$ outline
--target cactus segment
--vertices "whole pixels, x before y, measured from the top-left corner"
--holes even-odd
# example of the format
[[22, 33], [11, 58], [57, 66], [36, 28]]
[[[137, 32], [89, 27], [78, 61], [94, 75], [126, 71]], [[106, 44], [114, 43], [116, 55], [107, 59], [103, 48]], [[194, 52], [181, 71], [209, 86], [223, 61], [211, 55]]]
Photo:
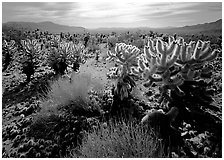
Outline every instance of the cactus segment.
[[218, 55], [220, 52], [219, 50], [215, 49], [210, 56], [209, 56], [204, 59], [201, 60], [205, 61], [211, 61], [215, 59]]
[[165, 54], [164, 50], [164, 46], [162, 41], [159, 39], [158, 38], [156, 45], [156, 49], [160, 54], [164, 55]]
[[180, 55], [180, 59], [182, 62], [186, 62], [186, 60], [187, 48], [186, 44], [185, 44], [181, 46]]
[[170, 59], [169, 59], [167, 63], [167, 67], [171, 67], [175, 62], [179, 56], [181, 47], [180, 45], [177, 45], [175, 50], [173, 54]]
[[204, 59], [209, 56], [210, 53], [211, 55], [211, 48], [210, 47], [206, 47], [202, 52], [199, 58], [200, 60]]
[[206, 43], [205, 41], [202, 47], [202, 50], [205, 50], [206, 48], [210, 48], [210, 41], [206, 41]]
[[194, 52], [193, 56], [195, 60], [198, 60], [201, 52], [201, 47], [196, 47], [194, 51]]
[[167, 55], [171, 54], [174, 50], [175, 48], [175, 46], [176, 44], [174, 40], [173, 42], [171, 42], [167, 48]]
[[138, 64], [141, 69], [145, 69], [146, 67], [143, 61], [144, 60], [140, 60], [139, 59]]

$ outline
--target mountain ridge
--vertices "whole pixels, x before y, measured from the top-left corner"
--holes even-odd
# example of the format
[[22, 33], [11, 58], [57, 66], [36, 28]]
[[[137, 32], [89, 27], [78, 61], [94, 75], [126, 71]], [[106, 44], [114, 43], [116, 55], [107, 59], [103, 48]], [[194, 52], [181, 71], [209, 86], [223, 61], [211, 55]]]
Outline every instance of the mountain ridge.
[[78, 33], [85, 32], [85, 28], [76, 26], [69, 26], [58, 24], [48, 21], [45, 21], [41, 22], [10, 22], [4, 23], [2, 24], [2, 28], [3, 30], [7, 28], [12, 28], [20, 30], [29, 30], [31, 31], [37, 29], [37, 28], [41, 30], [42, 31], [48, 31], [52, 33], [68, 32], [73, 33]]
[[52, 33], [58, 33], [63, 32], [68, 33], [66, 32], [73, 33], [83, 33], [87, 31], [93, 33], [99, 32], [104, 33], [113, 32], [121, 32], [128, 31], [135, 32], [141, 30], [149, 31], [150, 30], [158, 32], [169, 33], [193, 33], [191, 34], [198, 32], [210, 32], [208, 31], [221, 32], [222, 30], [222, 18], [218, 20], [213, 22], [192, 25], [188, 25], [181, 27], [165, 27], [161, 28], [141, 27], [135, 28], [115, 27], [102, 27], [94, 29], [90, 29], [82, 27], [76, 26], [70, 26], [58, 24], [54, 23], [50, 21], [37, 22], [11, 22], [3, 23], [2, 26], [3, 31], [7, 28], [13, 28], [23, 30], [34, 30], [38, 28], [43, 31], [48, 31]]

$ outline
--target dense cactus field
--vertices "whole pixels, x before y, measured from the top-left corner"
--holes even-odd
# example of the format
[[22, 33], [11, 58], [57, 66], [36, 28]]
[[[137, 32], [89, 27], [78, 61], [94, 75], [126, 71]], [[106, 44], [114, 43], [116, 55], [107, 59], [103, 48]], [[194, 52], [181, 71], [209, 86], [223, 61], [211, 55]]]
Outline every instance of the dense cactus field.
[[121, 34], [114, 33], [110, 34], [56, 34], [39, 31], [38, 29], [32, 32], [26, 32], [18, 34], [14, 31], [2, 34], [2, 158], [45, 158], [80, 157], [84, 158], [111, 157], [115, 158], [144, 157], [192, 157], [197, 158], [222, 157], [222, 45], [222, 38], [205, 36], [184, 35], [186, 36], [161, 34], [150, 31], [146, 34], [125, 32]]

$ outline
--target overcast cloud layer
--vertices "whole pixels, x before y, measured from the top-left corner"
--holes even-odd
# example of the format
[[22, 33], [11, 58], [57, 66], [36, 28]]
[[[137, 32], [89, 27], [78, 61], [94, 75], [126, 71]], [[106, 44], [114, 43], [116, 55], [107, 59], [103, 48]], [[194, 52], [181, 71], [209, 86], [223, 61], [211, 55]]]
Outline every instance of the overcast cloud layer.
[[135, 0], [137, 1], [115, 2], [111, 1], [107, 2], [73, 2], [75, 3], [67, 2], [68, 3], [61, 2], [55, 3], [51, 2], [47, 3], [41, 2], [17, 2], [19, 3], [11, 2], [2, 2], [2, 22], [15, 21], [36, 22], [49, 21], [60, 24], [74, 26], [80, 26], [88, 28], [107, 27], [157, 27], [178, 26], [182, 26], [195, 24], [215, 21], [222, 18], [222, 6], [221, 2], [211, 3], [213, 2], [199, 2], [179, 3], [175, 2], [171, 3], [165, 2], [167, 3], [150, 3], [150, 2]]

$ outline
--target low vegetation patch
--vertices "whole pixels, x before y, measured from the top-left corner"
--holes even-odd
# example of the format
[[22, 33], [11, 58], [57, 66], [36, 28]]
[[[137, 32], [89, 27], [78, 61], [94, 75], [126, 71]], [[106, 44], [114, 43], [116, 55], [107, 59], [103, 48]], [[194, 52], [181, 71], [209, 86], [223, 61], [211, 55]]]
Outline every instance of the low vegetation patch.
[[91, 132], [87, 133], [85, 139], [83, 143], [78, 150], [74, 151], [74, 157], [91, 158], [133, 158], [160, 157], [164, 157], [163, 148], [161, 144], [159, 139], [155, 136], [153, 131], [150, 132], [140, 125], [132, 122], [124, 123], [126, 122], [119, 122], [117, 123], [101, 124], [97, 127]]

